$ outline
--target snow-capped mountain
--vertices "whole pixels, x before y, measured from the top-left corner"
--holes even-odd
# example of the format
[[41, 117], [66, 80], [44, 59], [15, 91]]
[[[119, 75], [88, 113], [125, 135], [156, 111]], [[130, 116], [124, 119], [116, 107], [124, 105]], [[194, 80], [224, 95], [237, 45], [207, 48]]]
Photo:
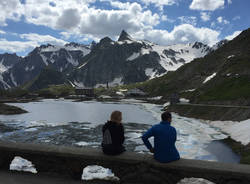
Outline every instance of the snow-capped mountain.
[[11, 68], [16, 64], [21, 61], [21, 57], [19, 57], [15, 54], [10, 54], [4, 53], [6, 54], [0, 54], [0, 89], [3, 88], [8, 88], [9, 86], [4, 80], [3, 76], [1, 75], [5, 72]]
[[45, 67], [49, 66], [58, 71], [63, 72], [66, 74], [70, 72], [73, 68], [79, 65], [80, 60], [86, 55], [90, 52], [90, 47], [85, 45], [74, 43], [70, 43], [63, 46], [56, 46], [48, 44], [49, 45], [42, 45], [36, 48], [25, 57], [24, 58], [20, 58], [20, 62], [15, 63], [12, 67], [7, 68], [2, 74], [0, 80], [2, 88], [16, 87], [30, 81], [36, 77]]
[[103, 38], [99, 43], [95, 45], [89, 55], [86, 56], [76, 70], [71, 74], [70, 78], [71, 82], [79, 86], [89, 86], [93, 87], [104, 86], [108, 83], [111, 85], [121, 84], [125, 84], [144, 81], [150, 79], [163, 75], [169, 71], [173, 71], [177, 69], [181, 66], [191, 61], [195, 58], [202, 57], [211, 51], [210, 47], [199, 42], [196, 42], [192, 44], [182, 44], [167, 46], [161, 46], [148, 41], [136, 40], [134, 39], [124, 31], [122, 31], [118, 40], [114, 41], [107, 37]]
[[63, 46], [46, 45], [42, 45], [36, 48], [25, 57], [20, 59], [20, 62], [15, 63], [12, 67], [2, 69], [3, 73], [0, 77], [0, 88], [8, 88], [22, 85], [38, 77], [42, 70], [48, 66], [53, 70], [63, 73], [66, 80], [71, 82], [73, 85], [91, 87], [106, 86], [107, 82], [111, 86], [123, 84], [127, 84], [136, 82], [140, 82], [164, 75], [169, 71], [174, 71], [180, 67], [196, 58], [205, 56], [205, 55], [212, 50], [206, 45], [199, 42], [166, 46], [161, 46], [145, 40], [136, 40], [124, 31], [122, 31], [118, 40], [114, 41], [107, 37], [101, 39], [99, 43], [94, 42], [89, 46], [74, 43], [70, 43]]

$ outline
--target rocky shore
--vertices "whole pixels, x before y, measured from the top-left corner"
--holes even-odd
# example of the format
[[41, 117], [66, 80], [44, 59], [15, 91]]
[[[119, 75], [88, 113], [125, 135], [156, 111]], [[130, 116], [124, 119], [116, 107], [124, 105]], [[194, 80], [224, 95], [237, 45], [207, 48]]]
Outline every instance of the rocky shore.
[[248, 119], [250, 119], [250, 106], [248, 107], [240, 107], [235, 107], [212, 106], [198, 106], [187, 104], [178, 104], [174, 105], [167, 106], [168, 111], [177, 113], [182, 116], [193, 118], [200, 119], [215, 121], [219, 120], [222, 121], [240, 121]]
[[4, 115], [8, 115], [19, 114], [26, 113], [28, 112], [18, 107], [13, 106], [4, 104], [2, 103], [0, 103], [0, 114]]
[[229, 146], [230, 147], [231, 147], [234, 152], [239, 155], [241, 159], [240, 158], [240, 163], [243, 164], [250, 164], [250, 143], [247, 145], [246, 146], [241, 144], [241, 143], [234, 140], [229, 137], [227, 138], [222, 140], [222, 142]]

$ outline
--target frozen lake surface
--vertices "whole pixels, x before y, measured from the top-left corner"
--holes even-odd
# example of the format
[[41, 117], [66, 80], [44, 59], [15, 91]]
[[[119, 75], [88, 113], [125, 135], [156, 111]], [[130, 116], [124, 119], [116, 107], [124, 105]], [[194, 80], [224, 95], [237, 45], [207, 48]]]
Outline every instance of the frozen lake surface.
[[[27, 110], [29, 113], [17, 115], [0, 115], [0, 139], [9, 141], [41, 143], [60, 145], [68, 145], [81, 146], [100, 147], [102, 136], [101, 127], [109, 118], [111, 112], [115, 110], [123, 111], [123, 122], [125, 129], [125, 145], [127, 150], [139, 152], [148, 152], [140, 137], [144, 132], [154, 124], [159, 122], [162, 106], [130, 100], [128, 101], [103, 103], [94, 101], [82, 102], [73, 102], [69, 100], [65, 100], [61, 99], [57, 100], [46, 99], [41, 102], [20, 103], [12, 104]], [[173, 121], [172, 125], [177, 129], [177, 142], [176, 144], [182, 158], [198, 159], [205, 160], [213, 160], [232, 163], [239, 162], [239, 158], [226, 145], [214, 140], [219, 140], [224, 138], [228, 135], [223, 134], [220, 130], [200, 120], [178, 116], [177, 114], [173, 114]]]

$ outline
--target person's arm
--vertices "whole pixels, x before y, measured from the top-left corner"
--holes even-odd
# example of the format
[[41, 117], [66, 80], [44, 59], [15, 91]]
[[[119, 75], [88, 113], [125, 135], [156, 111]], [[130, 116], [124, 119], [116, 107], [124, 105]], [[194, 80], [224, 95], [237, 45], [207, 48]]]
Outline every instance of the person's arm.
[[121, 125], [121, 144], [123, 144], [125, 139], [124, 134], [124, 128], [122, 124]]
[[151, 152], [153, 153], [154, 151], [152, 146], [148, 139], [153, 136], [153, 127], [149, 129], [142, 137], [142, 139], [145, 145], [150, 151]]

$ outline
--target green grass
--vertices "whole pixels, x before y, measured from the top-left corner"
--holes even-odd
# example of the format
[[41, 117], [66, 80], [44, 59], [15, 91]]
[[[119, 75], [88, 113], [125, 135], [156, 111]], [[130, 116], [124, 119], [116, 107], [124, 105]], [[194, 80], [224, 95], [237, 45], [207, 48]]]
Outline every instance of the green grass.
[[40, 96], [46, 96], [50, 97], [61, 96], [61, 97], [70, 95], [75, 93], [74, 90], [74, 88], [70, 85], [62, 84], [64, 85], [51, 85], [47, 88], [42, 89], [38, 91], [37, 91]]
[[232, 77], [226, 78], [222, 81], [218, 82], [213, 86], [203, 93], [199, 98], [200, 101], [227, 100], [235, 100], [241, 98], [250, 98], [250, 78], [247, 76], [236, 76]]

